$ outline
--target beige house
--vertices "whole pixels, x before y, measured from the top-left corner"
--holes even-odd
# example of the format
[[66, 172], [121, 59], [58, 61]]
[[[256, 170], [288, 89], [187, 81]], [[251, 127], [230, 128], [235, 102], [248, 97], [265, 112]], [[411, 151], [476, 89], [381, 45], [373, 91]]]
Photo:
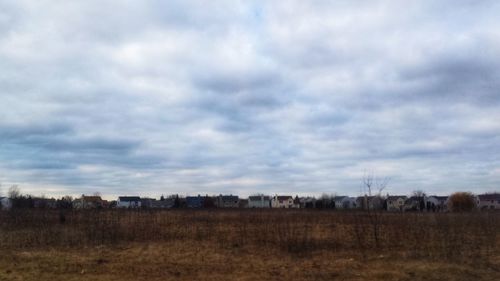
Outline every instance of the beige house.
[[75, 199], [73, 203], [73, 207], [76, 209], [92, 209], [101, 208], [105, 207], [105, 200], [104, 200], [99, 196], [90, 196], [82, 195], [80, 199]]
[[386, 200], [386, 210], [389, 211], [403, 211], [404, 206], [407, 198], [406, 196], [388, 196]]
[[276, 195], [272, 198], [271, 203], [271, 207], [274, 208], [293, 208], [294, 206], [294, 200], [292, 196], [280, 196]]

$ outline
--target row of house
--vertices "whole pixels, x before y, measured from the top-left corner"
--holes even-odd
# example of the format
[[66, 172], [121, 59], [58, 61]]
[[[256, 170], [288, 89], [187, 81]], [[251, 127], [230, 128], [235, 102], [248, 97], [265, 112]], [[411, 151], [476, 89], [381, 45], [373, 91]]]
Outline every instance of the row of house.
[[[199, 196], [188, 196], [184, 198], [174, 197], [157, 201], [152, 201], [147, 205], [145, 205], [145, 200], [138, 197], [119, 197], [117, 202], [117, 207], [131, 208], [138, 207], [161, 208], [186, 207], [189, 208], [208, 208], [212, 207], [223, 208], [311, 208], [348, 210], [346, 209], [367, 209], [393, 211], [432, 211], [436, 212], [447, 211], [448, 207], [448, 196], [414, 196], [408, 197], [404, 195], [397, 196], [391, 195], [383, 196], [361, 196], [357, 197], [343, 196], [338, 196], [322, 198], [275, 195], [276, 196], [258, 195], [251, 196], [246, 199], [241, 199], [237, 196], [233, 195], [205, 196], [197, 195]], [[500, 209], [500, 194], [485, 194], [475, 196], [476, 202], [476, 206], [480, 209]]]
[[[88, 196], [84, 195], [74, 200], [69, 199], [25, 198], [22, 203], [24, 207], [53, 209], [58, 208], [90, 209], [111, 208], [146, 208], [159, 209], [182, 208], [302, 208], [331, 209], [345, 210], [354, 209], [397, 211], [431, 211], [438, 212], [448, 210], [448, 196], [412, 196], [408, 197], [404, 195], [368, 196], [361, 196], [357, 197], [343, 196], [322, 197], [322, 198], [281, 195], [270, 196], [266, 195], [256, 195], [245, 198], [240, 198], [236, 195], [220, 195], [216, 196], [189, 196], [185, 197], [173, 196], [166, 198], [162, 196], [159, 200], [152, 198], [147, 198], [136, 196], [121, 196], [115, 201], [104, 200], [99, 196]], [[477, 209], [500, 209], [500, 194], [483, 194], [475, 196]], [[10, 209], [13, 205], [12, 200], [6, 197], [0, 197], [0, 209]]]
[[25, 197], [14, 200], [10, 198], [6, 197], [0, 197], [0, 209], [7, 210], [12, 208], [17, 202], [17, 207], [26, 208], [49, 209], [55, 209], [59, 207], [58, 200], [51, 198], [39, 198]]

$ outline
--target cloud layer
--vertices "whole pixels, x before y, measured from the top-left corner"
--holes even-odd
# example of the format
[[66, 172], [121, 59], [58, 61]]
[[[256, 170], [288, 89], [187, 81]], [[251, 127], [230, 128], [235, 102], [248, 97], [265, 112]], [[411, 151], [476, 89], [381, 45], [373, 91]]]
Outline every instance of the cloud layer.
[[227, 193], [246, 195], [256, 192], [306, 194], [334, 193], [357, 195], [360, 191], [361, 179], [366, 172], [391, 178], [387, 192], [406, 193], [418, 188], [437, 194], [458, 190], [478, 192], [500, 190], [500, 26], [498, 1], [296, 1], [211, 1], [149, 1], [0, 1], [0, 145], [0, 183], [18, 183], [30, 193], [54, 195], [100, 192], [114, 196], [118, 194]]

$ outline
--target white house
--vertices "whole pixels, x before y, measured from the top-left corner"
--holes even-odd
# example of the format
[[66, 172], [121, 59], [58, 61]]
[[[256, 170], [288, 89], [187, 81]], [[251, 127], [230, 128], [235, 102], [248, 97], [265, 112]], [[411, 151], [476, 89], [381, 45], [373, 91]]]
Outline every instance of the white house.
[[447, 209], [448, 200], [448, 196], [438, 196], [432, 195], [434, 196], [428, 196], [426, 199], [426, 208], [430, 211], [446, 211]]
[[313, 197], [300, 197], [299, 200], [300, 208], [314, 208], [316, 203], [316, 199]]
[[10, 198], [6, 197], [0, 197], [0, 209], [7, 210], [11, 209], [12, 207], [12, 202]]
[[356, 208], [357, 204], [357, 202], [356, 198], [352, 197], [344, 196], [337, 196], [333, 198], [335, 205], [335, 209], [351, 209]]
[[496, 193], [492, 194], [487, 194], [477, 195], [478, 201], [478, 208], [482, 210], [487, 210], [485, 209], [492, 210], [499, 210], [500, 208], [500, 193]]
[[270, 208], [271, 206], [271, 201], [269, 196], [261, 195], [256, 195], [254, 196], [249, 196], [248, 204], [248, 208]]
[[141, 201], [140, 197], [136, 196], [122, 196], [118, 198], [116, 207], [119, 208], [140, 208], [141, 206]]
[[280, 196], [276, 195], [272, 198], [271, 203], [272, 208], [293, 208], [294, 206], [294, 200], [292, 196]]

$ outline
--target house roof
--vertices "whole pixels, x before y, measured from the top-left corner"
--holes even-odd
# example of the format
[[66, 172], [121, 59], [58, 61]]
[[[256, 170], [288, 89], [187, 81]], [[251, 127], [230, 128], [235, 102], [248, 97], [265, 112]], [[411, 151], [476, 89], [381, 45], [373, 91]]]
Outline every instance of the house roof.
[[56, 199], [52, 198], [33, 198], [33, 201], [36, 202], [56, 202]]
[[162, 200], [151, 201], [152, 206], [155, 207], [173, 207], [175, 203], [174, 200], [175, 199], [166, 199], [162, 201]]
[[249, 196], [249, 201], [257, 201], [266, 200], [270, 200], [270, 197], [268, 196]]
[[484, 194], [478, 195], [479, 200], [500, 200], [500, 193], [497, 193], [493, 194]]
[[239, 198], [238, 196], [232, 195], [220, 195], [219, 197], [224, 201], [231, 201], [238, 200]]
[[187, 196], [185, 199], [188, 204], [201, 204], [206, 201], [204, 200], [208, 200], [212, 199], [210, 197], [194, 196]]
[[335, 196], [333, 199], [336, 201], [338, 201], [342, 200], [348, 196]]
[[282, 201], [292, 199], [294, 198], [291, 196], [277, 196], [277, 200]]
[[373, 198], [376, 196], [371, 196], [365, 195], [363, 196], [358, 196], [357, 199], [362, 199], [366, 198], [369, 199]]
[[428, 197], [433, 197], [437, 199], [439, 201], [446, 201], [448, 198], [448, 196], [430, 196]]
[[83, 195], [82, 198], [84, 201], [89, 202], [101, 202], [102, 200], [100, 196], [87, 196]]
[[397, 195], [393, 195], [395, 196], [388, 196], [387, 199], [390, 200], [396, 200], [400, 198], [404, 199], [408, 198], [407, 197], [403, 195], [399, 196]]
[[415, 202], [419, 203], [425, 199], [422, 197], [417, 196], [413, 196], [408, 198], [405, 201], [405, 203], [410, 203]]
[[120, 196], [119, 199], [119, 201], [126, 202], [133, 202], [140, 201], [140, 197], [138, 196]]

